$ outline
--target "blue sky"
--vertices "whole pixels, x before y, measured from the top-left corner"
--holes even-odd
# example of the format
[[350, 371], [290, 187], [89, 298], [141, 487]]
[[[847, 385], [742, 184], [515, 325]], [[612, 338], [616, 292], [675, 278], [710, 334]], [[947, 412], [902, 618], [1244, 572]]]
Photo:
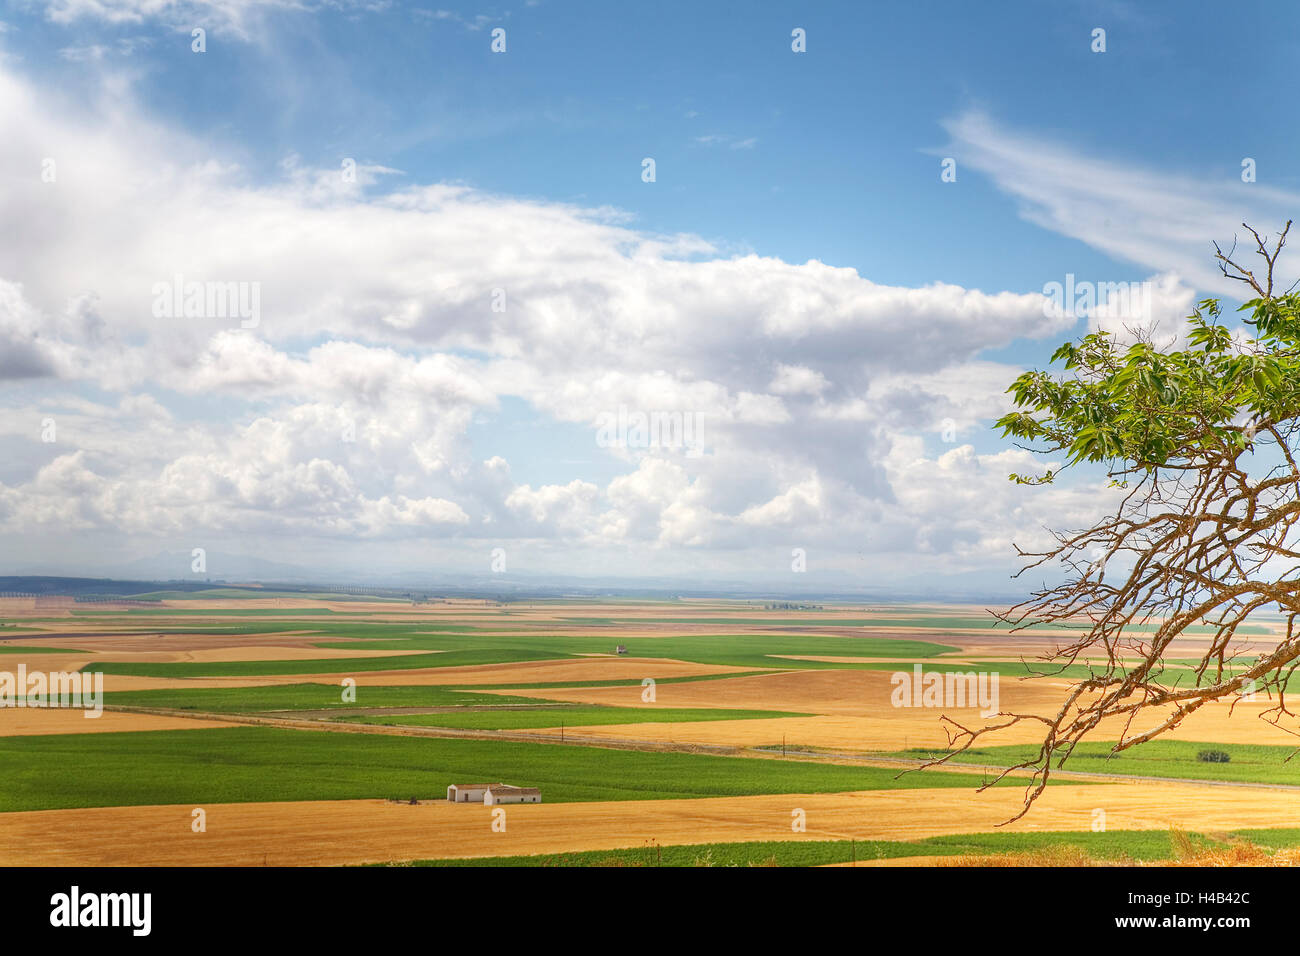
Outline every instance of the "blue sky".
[[[402, 170], [413, 181], [455, 180], [489, 191], [625, 209], [646, 229], [697, 234], [793, 261], [815, 258], [915, 285], [938, 280], [985, 288], [1036, 289], [1045, 275], [1116, 268], [1104, 255], [1019, 221], [1015, 203], [974, 173], [940, 184], [938, 158], [950, 154], [942, 120], [979, 107], [1010, 127], [1035, 131], [1092, 154], [1151, 167], [1236, 179], [1242, 155], [1255, 156], [1271, 185], [1300, 189], [1296, 125], [1268, 92], [1287, 89], [1298, 48], [1297, 11], [1283, 4], [1243, 4], [1231, 18], [1216, 3], [1000, 3], [994, 8], [954, 3], [800, 5], [775, 3], [547, 4], [494, 8], [393, 4], [377, 12], [272, 13], [246, 42], [218, 34], [209, 45], [205, 70], [195, 70], [188, 41], [138, 24], [48, 23], [36, 9], [13, 18], [22, 55], [45, 80], [76, 91], [87, 78], [57, 55], [70, 47], [147, 39], [132, 60], [146, 74], [139, 90], [151, 109], [177, 123], [229, 140], [257, 173], [271, 177], [288, 153], [323, 166], [348, 156]], [[639, 176], [643, 156], [656, 157], [660, 179], [649, 189]], [[790, 53], [791, 25], [808, 30], [808, 54]], [[489, 29], [507, 29], [507, 55], [489, 53]], [[1107, 52], [1090, 52], [1092, 28], [1107, 29]]]
[[[1215, 282], [1209, 250], [1242, 220], [1275, 230], [1300, 192], [1295, 123], [1277, 101], [1288, 89], [1297, 46], [1294, 8], [1275, 4], [1145, 3], [681, 4], [534, 3], [499, 7], [264, 0], [57, 0], [0, 5], [0, 63], [14, 84], [5, 112], [33, 133], [6, 158], [25, 165], [63, 135], [86, 146], [60, 166], [85, 181], [0, 199], [11, 214], [62, 197], [0, 280], [16, 286], [11, 323], [50, 348], [49, 373], [0, 384], [16, 415], [59, 405], [81, 425], [152, 400], [165, 410], [174, 447], [131, 468], [94, 466], [107, 449], [81, 448], [74, 464], [106, 499], [74, 520], [125, 557], [176, 544], [152, 525], [253, 550], [303, 551], [306, 538], [357, 532], [342, 513], [378, 509], [360, 536], [413, 552], [429, 539], [475, 554], [488, 544], [478, 525], [492, 525], [541, 569], [691, 567], [757, 575], [758, 550], [801, 535], [857, 562], [858, 544], [834, 536], [900, 521], [877, 542], [882, 569], [915, 555], [936, 573], [966, 574], [1003, 549], [1006, 522], [1038, 523], [1088, 500], [1087, 479], [1030, 520], [1003, 491], [987, 524], [941, 513], [943, 494], [908, 506], [911, 463], [968, 447], [980, 481], [1005, 478], [1007, 446], [987, 427], [1002, 387], [1066, 336], [1105, 320], [1030, 323], [1024, 302], [1068, 273], [1096, 282], [1164, 280], [1155, 307], [1166, 323], [1193, 297], [1231, 292]], [[325, 403], [390, 422], [430, 414], [437, 440], [393, 442], [350, 464], [307, 441], [280, 480], [296, 488], [315, 462], [332, 462], [329, 480], [295, 504], [301, 520], [257, 525], [259, 478], [238, 474], [236, 446], [321, 413]], [[166, 225], [192, 271], [220, 261], [225, 279], [259, 278], [284, 318], [234, 342], [224, 328], [163, 332], [137, 320], [144, 281], [176, 271]], [[657, 461], [659, 453], [611, 454], [591, 441], [594, 413], [645, 401], [653, 382], [666, 394], [725, 409], [714, 455], [735, 451], [731, 465]], [[12, 540], [28, 540], [54, 507], [37, 474], [78, 451], [39, 446], [18, 426], [1, 441], [27, 464], [3, 472]], [[370, 362], [421, 363], [458, 377], [457, 402], [419, 412], [346, 371]], [[506, 329], [459, 313], [476, 263], [531, 290]], [[149, 499], [198, 457], [223, 477], [169, 522], [150, 522], [121, 503]], [[157, 202], [159, 238], [118, 252], [125, 215]], [[328, 183], [347, 157], [366, 171], [357, 193], [305, 192], [304, 182]], [[87, 326], [108, 330], [122, 368], [92, 361]], [[510, 480], [490, 496], [477, 470], [495, 456], [508, 463]], [[350, 237], [370, 260], [355, 278], [335, 280]], [[61, 227], [93, 240], [60, 272]], [[433, 235], [423, 268], [391, 235]], [[333, 344], [360, 350], [328, 373], [314, 357]], [[764, 310], [788, 301], [807, 328], [784, 327]], [[280, 254], [338, 232], [337, 244], [281, 262]], [[688, 297], [657, 327], [656, 306], [676, 287]], [[476, 257], [432, 277], [458, 253], [457, 228]], [[459, 190], [449, 205], [421, 206], [436, 185]], [[292, 388], [251, 374], [250, 367], [298, 376]], [[682, 248], [632, 252], [632, 246], [676, 238]], [[206, 53], [190, 52], [192, 27], [208, 30]], [[522, 202], [537, 233], [511, 231]], [[419, 394], [430, 373], [411, 367], [409, 388]], [[806, 30], [807, 53], [791, 52], [793, 28]], [[940, 181], [943, 158], [956, 159], [956, 182]], [[116, 271], [87, 264], [112, 247]], [[827, 442], [841, 447], [845, 466], [826, 464]], [[1241, 182], [1243, 158], [1256, 161], [1258, 181]], [[641, 181], [642, 158], [656, 160], [656, 182]], [[506, 30], [506, 53], [490, 51], [494, 28]], [[169, 357], [151, 370], [130, 349]], [[956, 421], [958, 441], [942, 438], [938, 419]], [[831, 279], [810, 261], [857, 273]], [[1105, 29], [1105, 53], [1092, 51], [1094, 28]], [[746, 300], [729, 311], [723, 282]], [[94, 301], [70, 320], [68, 301]]]

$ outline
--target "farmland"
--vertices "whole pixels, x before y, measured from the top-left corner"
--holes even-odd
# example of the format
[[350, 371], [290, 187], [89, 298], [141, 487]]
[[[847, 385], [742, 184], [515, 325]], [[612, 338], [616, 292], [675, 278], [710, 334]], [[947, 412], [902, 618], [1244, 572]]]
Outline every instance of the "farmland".
[[[997, 674], [1001, 710], [1046, 712], [1088, 665], [1033, 677], [1064, 630], [1007, 631], [980, 607], [826, 605], [814, 611], [766, 610], [760, 601], [515, 601], [452, 599], [424, 603], [225, 588], [152, 593], [157, 606], [37, 608], [29, 599], [0, 598], [0, 669], [103, 674], [102, 715], [93, 719], [74, 709], [0, 708], [0, 852], [6, 865], [366, 864], [473, 865], [807, 865], [901, 861], [929, 864], [1000, 854], [1084, 854], [1088, 859], [1160, 862], [1174, 858], [1173, 831], [1205, 849], [1249, 845], [1283, 853], [1300, 843], [1296, 830], [1274, 828], [1300, 811], [1300, 772], [1288, 761], [1290, 734], [1259, 719], [1267, 701], [1207, 706], [1162, 739], [1112, 756], [1118, 729], [1103, 724], [1095, 741], [1079, 748], [1029, 816], [1000, 829], [1019, 807], [1025, 781], [1014, 775], [981, 792], [981, 784], [1034, 752], [1033, 728], [1017, 726], [946, 767], [907, 773], [948, 745], [941, 716], [975, 724], [989, 717], [975, 698], [931, 706], [897, 706], [895, 674]], [[543, 803], [508, 807], [506, 829], [494, 831], [486, 808], [446, 803], [446, 786], [475, 779], [541, 788]], [[1192, 631], [1171, 657], [1192, 660], [1201, 636]], [[1249, 637], [1267, 647], [1271, 628], [1263, 623]], [[207, 831], [191, 831], [192, 813], [203, 809]]]

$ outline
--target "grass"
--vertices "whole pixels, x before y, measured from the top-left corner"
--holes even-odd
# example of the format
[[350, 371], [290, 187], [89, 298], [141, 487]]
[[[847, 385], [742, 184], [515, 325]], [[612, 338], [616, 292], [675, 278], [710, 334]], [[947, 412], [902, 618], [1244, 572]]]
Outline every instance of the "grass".
[[46, 648], [25, 646], [0, 645], [0, 654], [19, 654], [36, 655], [66, 653], [71, 654], [83, 654], [87, 652], [70, 648], [58, 647], [50, 647]]
[[468, 779], [498, 779], [518, 785], [541, 787], [546, 802], [665, 799], [757, 794], [826, 793], [860, 790], [979, 786], [978, 775], [940, 772], [909, 774], [898, 780], [892, 769], [704, 755], [526, 743], [290, 730], [260, 727], [98, 734], [49, 735], [0, 738], [0, 764], [4, 769], [4, 785], [0, 789], [0, 812], [83, 807], [372, 798], [442, 798], [448, 785]]
[[[547, 702], [543, 698], [524, 696], [479, 693], [488, 690], [535, 690], [618, 686], [641, 687], [640, 679], [621, 680], [491, 684], [475, 685], [469, 690], [458, 689], [453, 685], [383, 686], [357, 686], [355, 702], [343, 702], [341, 685], [312, 682], [233, 688], [215, 688], [203, 687], [111, 692], [104, 694], [105, 705], [149, 707], [227, 713], [258, 713], [273, 711], [341, 709], [363, 707], [480, 706]], [[658, 679], [657, 684], [728, 679], [726, 674]]]
[[538, 698], [479, 693], [438, 686], [359, 686], [355, 688], [356, 700], [351, 702], [342, 700], [342, 686], [334, 684], [299, 683], [293, 684], [236, 688], [193, 688], [110, 692], [104, 695], [104, 705], [149, 707], [221, 713], [261, 713], [271, 711], [350, 709], [361, 707], [398, 707], [481, 706], [546, 703]]
[[[376, 650], [401, 650], [437, 652], [390, 658], [232, 662], [95, 662], [95, 669], [111, 674], [163, 677], [236, 676], [323, 673], [410, 669], [571, 658], [579, 654], [613, 651], [616, 641], [610, 637], [509, 634], [428, 633], [429, 626], [331, 622], [311, 628], [323, 637], [348, 635], [358, 639], [321, 646], [355, 649], [360, 653]], [[718, 635], [651, 638], [619, 638], [631, 657], [684, 660], [703, 664], [772, 669], [831, 669], [880, 666], [869, 661], [832, 663], [786, 659], [788, 655], [872, 658], [877, 657], [927, 658], [958, 649], [925, 641], [786, 635]], [[261, 625], [245, 625], [236, 629], [206, 628], [201, 633], [238, 633], [292, 629], [296, 626], [282, 621]]]
[[[1083, 742], [1061, 769], [1078, 772], [1250, 783], [1300, 785], [1300, 761], [1286, 762], [1297, 748], [1289, 746], [1233, 744], [1154, 740], [1118, 754], [1111, 754], [1113, 744], [1104, 742]], [[1037, 746], [1017, 745], [973, 749], [953, 758], [950, 763], [975, 763], [1000, 766], [1009, 766], [1031, 758], [1037, 751]], [[1197, 753], [1209, 749], [1227, 752], [1231, 761], [1224, 763], [1208, 763], [1197, 760]], [[928, 756], [933, 752], [915, 748], [894, 755], [907, 757]]]
[[364, 614], [368, 612], [336, 612], [329, 608], [253, 608], [233, 609], [221, 608], [185, 609], [164, 607], [162, 608], [134, 608], [99, 611], [74, 609], [71, 613], [78, 617], [103, 617], [124, 614], [130, 617], [147, 616], [172, 616], [180, 618], [189, 616], [218, 617], [233, 616], [278, 617], [327, 616], [338, 614]]
[[1300, 846], [1300, 828], [1277, 828], [1275, 829], [1250, 829], [1235, 831], [1234, 835], [1253, 844], [1273, 849], [1285, 849]]
[[[628, 707], [556, 703], [543, 698], [482, 693], [439, 686], [363, 686], [355, 688], [356, 701], [343, 701], [341, 685], [304, 683], [297, 684], [235, 688], [205, 688], [110, 692], [103, 699], [106, 706], [135, 706], [218, 713], [261, 713], [283, 711], [405, 707], [460, 707], [463, 712], [416, 715], [367, 714], [339, 716], [340, 720], [386, 725], [436, 726], [469, 729], [520, 729], [584, 725], [794, 717], [809, 715], [778, 711], [731, 709]], [[511, 710], [507, 707], [535, 707], [531, 710]]]
[[543, 709], [479, 711], [414, 715], [350, 715], [336, 718], [343, 721], [402, 726], [428, 726], [467, 729], [507, 730], [647, 723], [665, 723], [724, 720], [779, 718], [806, 716], [811, 715], [776, 711], [748, 710], [597, 706], [549, 706]]
[[925, 641], [867, 637], [840, 637], [815, 635], [755, 634], [682, 635], [659, 637], [642, 637], [606, 634], [574, 636], [512, 634], [501, 636], [476, 634], [472, 636], [442, 635], [419, 637], [413, 635], [397, 636], [392, 640], [340, 645], [387, 649], [449, 649], [463, 646], [470, 641], [477, 647], [507, 646], [544, 648], [556, 656], [590, 653], [612, 653], [616, 644], [625, 645], [628, 656], [635, 658], [669, 658], [707, 664], [788, 669], [852, 667], [864, 665], [856, 663], [839, 664], [784, 659], [792, 655], [870, 658], [878, 657], [920, 659], [958, 651], [956, 647]]
[[110, 674], [159, 677], [221, 677], [335, 673], [346, 674], [365, 672], [479, 665], [550, 659], [557, 655], [521, 649], [511, 650], [494, 648], [456, 650], [443, 653], [418, 654], [393, 657], [309, 659], [270, 661], [189, 662], [94, 662], [83, 668]]
[[[794, 867], [926, 856], [960, 857], [993, 854], [1039, 854], [1070, 847], [1089, 860], [1119, 862], [1161, 862], [1178, 858], [1177, 835], [1165, 830], [1134, 831], [1035, 833], [989, 833], [936, 837], [914, 841], [817, 841], [801, 840], [661, 846], [651, 843], [636, 847], [555, 854], [458, 859], [418, 860], [396, 865], [442, 867], [738, 866], [773, 866]], [[1222, 844], [1195, 833], [1189, 838], [1198, 849]], [[1278, 847], [1300, 845], [1300, 830], [1290, 842], [1277, 842]]]
[[[499, 689], [529, 690], [629, 686], [642, 686], [642, 680], [638, 678], [626, 679], [590, 680], [522, 683], [517, 682], [500, 684], [474, 684], [475, 688], [480, 690]], [[657, 685], [703, 681], [720, 681], [778, 673], [776, 670], [761, 670], [742, 673], [730, 673], [726, 672], [666, 678], [656, 678]]]

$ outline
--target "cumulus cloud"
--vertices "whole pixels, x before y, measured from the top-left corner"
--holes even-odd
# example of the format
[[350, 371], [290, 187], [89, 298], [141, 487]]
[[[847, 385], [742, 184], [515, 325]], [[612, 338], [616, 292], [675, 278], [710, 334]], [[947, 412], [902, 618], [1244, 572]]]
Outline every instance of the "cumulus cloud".
[[0, 280], [0, 381], [56, 375], [57, 347], [43, 335], [41, 319], [35, 308], [25, 301], [21, 287], [16, 283]]
[[1192, 312], [1198, 297], [1194, 289], [1184, 283], [1178, 275], [1166, 272], [1139, 283], [1129, 283], [1129, 291], [1100, 303], [1087, 314], [1089, 331], [1106, 331], [1122, 344], [1130, 344], [1140, 338], [1148, 340], [1159, 348], [1182, 348], [1186, 345], [1187, 318]]
[[779, 363], [768, 389], [777, 394], [802, 394], [819, 395], [829, 387], [828, 379], [819, 371], [808, 367]]
[[[943, 283], [911, 288], [879, 283], [843, 265], [724, 253], [698, 236], [650, 234], [616, 211], [483, 193], [463, 185], [409, 182], [378, 166], [353, 182], [290, 157], [273, 178], [255, 178], [213, 143], [155, 122], [123, 95], [89, 109], [37, 96], [23, 77], [0, 68], [0, 161], [22, 170], [38, 155], [58, 160], [55, 182], [33, 173], [0, 182], [0, 216], [31, 227], [0, 239], [0, 375], [29, 390], [9, 391], [7, 434], [30, 437], [46, 415], [60, 422], [59, 440], [22, 479], [0, 487], [0, 536], [98, 529], [130, 538], [211, 532], [237, 534], [274, 550], [276, 540], [463, 541], [530, 540], [617, 555], [634, 572], [642, 553], [671, 550], [777, 554], [794, 543], [845, 554], [951, 553], [976, 563], [1006, 543], [1009, 525], [1029, 519], [1003, 487], [1010, 460], [935, 448], [944, 421], [969, 429], [1000, 411], [1001, 391], [1019, 369], [980, 355], [1023, 339], [1060, 338], [1075, 319], [1047, 314], [1039, 293], [983, 292]], [[579, 469], [559, 480], [516, 477], [522, 461], [506, 461], [491, 425], [506, 397], [522, 399], [548, 422], [590, 431], [592, 456], [615, 461], [619, 474], [599, 481]], [[160, 315], [154, 300], [158, 285], [257, 284], [261, 314], [250, 328], [232, 314]], [[663, 442], [596, 444], [600, 421], [623, 410], [690, 417], [703, 439], [690, 448]], [[171, 5], [66, 2], [60, 18], [162, 15]], [[1175, 304], [1183, 293], [1175, 283], [1160, 300]], [[116, 398], [87, 400], [87, 389]]]

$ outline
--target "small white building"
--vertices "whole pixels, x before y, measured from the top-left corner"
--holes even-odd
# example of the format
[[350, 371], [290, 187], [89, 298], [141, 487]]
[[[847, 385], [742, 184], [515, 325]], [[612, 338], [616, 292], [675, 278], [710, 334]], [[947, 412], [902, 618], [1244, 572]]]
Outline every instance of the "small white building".
[[540, 789], [516, 787], [502, 783], [481, 783], [452, 785], [447, 788], [447, 800], [451, 802], [465, 802], [482, 803], [486, 805], [494, 805], [506, 803], [541, 803]]
[[488, 791], [494, 787], [499, 787], [504, 785], [499, 783], [484, 783], [482, 784], [470, 784], [450, 785], [447, 790], [447, 801], [452, 802], [471, 802], [482, 803]]
[[483, 804], [490, 806], [499, 804], [530, 803], [541, 803], [540, 788], [523, 788], [506, 785], [496, 785], [489, 788], [483, 798]]

